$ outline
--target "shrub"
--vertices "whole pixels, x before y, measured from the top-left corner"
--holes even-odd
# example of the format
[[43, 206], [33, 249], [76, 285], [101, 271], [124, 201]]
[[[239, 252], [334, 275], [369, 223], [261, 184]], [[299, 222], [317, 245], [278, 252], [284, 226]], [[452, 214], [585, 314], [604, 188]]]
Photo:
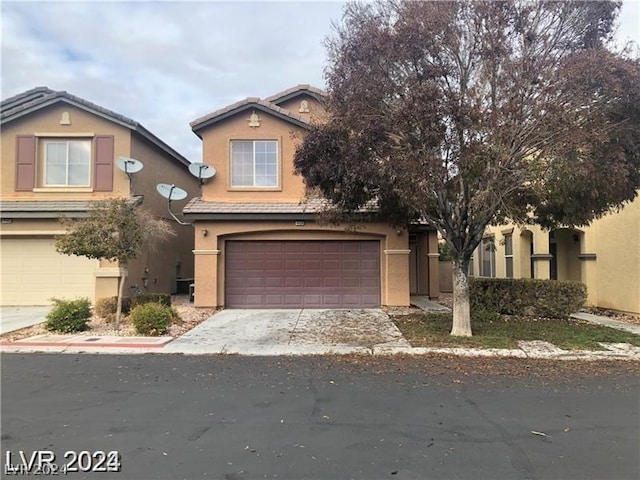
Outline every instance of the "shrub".
[[[112, 297], [104, 297], [99, 299], [95, 302], [94, 311], [99, 317], [109, 321], [114, 321], [117, 308], [117, 295]], [[128, 314], [131, 308], [131, 303], [129, 297], [123, 297], [122, 302], [122, 314], [124, 315]]]
[[494, 311], [483, 309], [477, 309], [475, 310], [471, 310], [471, 317], [472, 321], [476, 322], [487, 323], [499, 322], [502, 318], [500, 314]]
[[132, 309], [139, 305], [150, 303], [155, 303], [163, 305], [169, 307], [171, 306], [171, 295], [166, 293], [151, 293], [147, 294], [143, 294], [135, 296], [131, 298], [131, 307]]
[[584, 304], [586, 300], [586, 286], [580, 282], [533, 279], [505, 279], [483, 278], [470, 278], [470, 304], [472, 312], [479, 310], [486, 310], [508, 315], [532, 315], [555, 318], [565, 317], [579, 310]]
[[135, 306], [131, 311], [130, 318], [137, 333], [145, 335], [157, 336], [166, 333], [173, 318], [172, 308], [158, 303], [146, 303]]
[[54, 306], [52, 310], [46, 316], [45, 328], [50, 331], [65, 333], [71, 333], [86, 330], [87, 324], [91, 317], [91, 305], [88, 298], [82, 298], [74, 300], [63, 300], [53, 298]]

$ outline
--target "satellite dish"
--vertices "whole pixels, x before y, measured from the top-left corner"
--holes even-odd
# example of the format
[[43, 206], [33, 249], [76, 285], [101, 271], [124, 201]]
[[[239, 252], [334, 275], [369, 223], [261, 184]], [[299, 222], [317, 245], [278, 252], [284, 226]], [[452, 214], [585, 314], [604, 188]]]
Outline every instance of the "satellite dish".
[[200, 180], [205, 180], [211, 178], [215, 176], [216, 172], [215, 168], [208, 165], [204, 163], [199, 162], [195, 162], [190, 164], [188, 168], [191, 174], [196, 177]]
[[188, 195], [186, 191], [172, 184], [159, 183], [156, 187], [158, 193], [170, 202], [173, 201], [177, 201], [185, 199]]
[[131, 158], [121, 156], [117, 160], [117, 167], [128, 175], [132, 173], [137, 173], [143, 169], [143, 164], [138, 160]]

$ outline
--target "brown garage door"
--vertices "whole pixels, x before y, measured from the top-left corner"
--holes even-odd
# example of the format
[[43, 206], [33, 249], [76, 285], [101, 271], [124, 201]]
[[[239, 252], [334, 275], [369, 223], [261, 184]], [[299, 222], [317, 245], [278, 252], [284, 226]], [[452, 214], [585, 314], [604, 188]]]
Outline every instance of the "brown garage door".
[[380, 282], [379, 241], [226, 241], [225, 305], [231, 308], [343, 308], [359, 307], [363, 308], [380, 306]]

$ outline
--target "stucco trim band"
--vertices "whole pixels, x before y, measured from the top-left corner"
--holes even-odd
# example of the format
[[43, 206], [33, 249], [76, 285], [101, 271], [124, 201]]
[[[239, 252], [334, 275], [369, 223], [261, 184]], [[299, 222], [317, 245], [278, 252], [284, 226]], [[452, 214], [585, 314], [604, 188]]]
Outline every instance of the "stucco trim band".
[[63, 235], [67, 233], [67, 231], [61, 230], [10, 230], [2, 229], [0, 231], [0, 235], [4, 237], [5, 236], [48, 236]]
[[195, 255], [218, 255], [222, 252], [219, 250], [192, 250], [192, 253]]
[[584, 253], [578, 255], [578, 259], [583, 260], [595, 260], [597, 259], [597, 255], [594, 253]]
[[549, 254], [534, 254], [530, 257], [534, 260], [551, 260], [553, 257], [553, 255]]
[[384, 254], [389, 255], [409, 255], [411, 252], [412, 251], [408, 249], [406, 250], [402, 249], [400, 250], [384, 250]]
[[96, 270], [95, 275], [97, 277], [103, 278], [104, 277], [121, 277], [122, 275], [122, 270], [119, 268], [102, 268], [104, 269], [100, 269]]

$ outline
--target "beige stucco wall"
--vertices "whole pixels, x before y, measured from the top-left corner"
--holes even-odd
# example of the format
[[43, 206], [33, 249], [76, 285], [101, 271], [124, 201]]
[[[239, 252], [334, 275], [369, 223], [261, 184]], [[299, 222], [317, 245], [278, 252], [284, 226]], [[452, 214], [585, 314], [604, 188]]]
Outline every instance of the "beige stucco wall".
[[[260, 111], [261, 127], [253, 128], [249, 127], [247, 120], [249, 113], [245, 111], [224, 122], [215, 125], [202, 133], [203, 141], [203, 161], [218, 170], [216, 176], [203, 187], [203, 200], [212, 201], [251, 202], [251, 201], [272, 202], [300, 201], [304, 194], [304, 185], [301, 177], [293, 175], [293, 158], [296, 146], [296, 140], [292, 137], [293, 131], [301, 135], [301, 130], [291, 124]], [[275, 188], [242, 188], [230, 186], [230, 144], [232, 140], [278, 140], [279, 178], [279, 186]]]
[[[0, 182], [0, 194], [3, 199], [22, 199], [26, 200], [41, 199], [62, 199], [73, 200], [106, 198], [115, 196], [128, 195], [128, 180], [125, 174], [116, 169], [114, 173], [114, 187], [112, 192], [93, 192], [87, 188], [74, 189], [66, 187], [58, 188], [37, 188], [33, 191], [15, 192], [16, 135], [36, 135], [38, 139], [51, 138], [46, 134], [60, 135], [68, 138], [77, 135], [81, 138], [91, 138], [97, 135], [114, 135], [114, 157], [130, 156], [131, 142], [129, 129], [77, 108], [67, 105], [58, 105], [45, 108], [32, 114], [3, 125], [1, 137], [1, 156], [2, 174]], [[61, 125], [60, 120], [63, 112], [69, 112], [70, 125]], [[41, 144], [36, 142], [36, 157], [40, 161], [42, 157]], [[38, 176], [35, 187], [42, 184], [41, 169], [38, 169]]]
[[[323, 226], [307, 221], [304, 226], [294, 226], [294, 221], [268, 222], [197, 221], [195, 239], [195, 306], [206, 307], [224, 306], [224, 285], [225, 241], [238, 239], [255, 240], [358, 240], [372, 239], [380, 241], [380, 267], [381, 301], [383, 305], [409, 305], [409, 292], [408, 263], [409, 259], [408, 236], [405, 230], [398, 232], [386, 224], [374, 223], [363, 225], [355, 232], [342, 226]], [[207, 231], [206, 237], [203, 230]]]
[[[633, 203], [627, 204], [619, 213], [611, 213], [587, 226], [579, 229], [560, 229], [553, 232], [558, 251], [558, 280], [580, 280], [587, 286], [588, 296], [588, 304], [595, 306], [640, 314], [640, 199], [636, 199]], [[488, 227], [486, 234], [495, 236], [496, 254], [496, 277], [505, 277], [504, 236], [503, 231], [513, 227], [514, 278], [529, 277], [529, 241], [533, 236], [534, 254], [549, 254], [549, 232], [536, 226], [525, 227], [503, 226]], [[542, 258], [534, 261], [534, 278], [550, 278], [550, 260]], [[474, 274], [479, 275], [478, 254], [474, 254]], [[596, 254], [596, 259], [584, 257], [589, 254]]]
[[[143, 207], [149, 209], [156, 217], [169, 218], [166, 202], [156, 191], [155, 186], [160, 182], [175, 184], [188, 191], [187, 200], [172, 203], [172, 211], [179, 213], [189, 199], [199, 195], [198, 181], [188, 171], [186, 166], [180, 164], [168, 154], [132, 130], [98, 116], [68, 105], [59, 105], [46, 108], [3, 126], [0, 143], [2, 172], [0, 183], [2, 200], [94, 200], [113, 197], [129, 197], [130, 193], [144, 196]], [[40, 138], [55, 136], [87, 138], [98, 135], [114, 135], [114, 187], [112, 192], [94, 192], [89, 188], [76, 189], [68, 188], [37, 188], [33, 191], [15, 192], [15, 153], [17, 135], [34, 135]], [[131, 286], [135, 285], [143, 292], [175, 292], [177, 274], [184, 278], [193, 278], [193, 226], [179, 226], [171, 220], [167, 220], [178, 236], [152, 250], [146, 249], [129, 265], [129, 274], [125, 287], [125, 294], [132, 294]], [[10, 224], [2, 224], [1, 236], [13, 237], [34, 235], [49, 236], [63, 233], [62, 227], [56, 219], [20, 219], [14, 218]], [[96, 289], [94, 299], [117, 294], [117, 279], [119, 272], [118, 266], [103, 261], [96, 273]], [[133, 175], [133, 188], [131, 193], [127, 176], [115, 166], [115, 161], [119, 156], [132, 157], [142, 161], [144, 167], [142, 171]], [[63, 112], [68, 112], [71, 125], [60, 125], [60, 119]], [[37, 142], [37, 160], [42, 157]]]
[[155, 187], [159, 183], [174, 184], [187, 191], [188, 195], [185, 200], [172, 202], [171, 210], [180, 217], [183, 208], [190, 199], [199, 195], [198, 180], [189, 173], [187, 167], [177, 163], [167, 154], [134, 132], [132, 132], [131, 147], [131, 157], [138, 159], [144, 164], [143, 170], [133, 176], [132, 194], [144, 194], [142, 207], [152, 212], [156, 217], [163, 218], [176, 234], [173, 238], [152, 248], [145, 248], [137, 258], [129, 264], [129, 275], [125, 288], [131, 292], [133, 287], [144, 292], [174, 292], [178, 275], [182, 278], [193, 278], [193, 254], [194, 230], [191, 225], [180, 225], [172, 220], [168, 213], [166, 200], [158, 194]]
[[[298, 115], [307, 121], [314, 123], [319, 123], [326, 120], [326, 113], [318, 101], [312, 96], [305, 94], [301, 94], [280, 104], [279, 106], [287, 110], [293, 114]], [[301, 112], [301, 102], [306, 100], [309, 112]]]
[[[255, 110], [260, 118], [260, 127], [249, 127], [250, 110], [245, 110], [229, 118], [213, 125], [200, 132], [203, 143], [203, 161], [217, 169], [217, 175], [203, 187], [203, 199], [209, 201], [250, 202], [297, 202], [304, 196], [305, 190], [303, 179], [299, 176], [294, 175], [293, 160], [297, 144], [301, 139], [305, 130], [290, 123], [260, 110]], [[279, 186], [272, 188], [230, 187], [230, 144], [232, 140], [278, 140], [279, 178]], [[308, 97], [310, 110], [314, 111], [319, 108], [314, 99]], [[299, 98], [290, 101], [294, 106], [299, 105]], [[291, 112], [298, 116], [297, 107]]]

